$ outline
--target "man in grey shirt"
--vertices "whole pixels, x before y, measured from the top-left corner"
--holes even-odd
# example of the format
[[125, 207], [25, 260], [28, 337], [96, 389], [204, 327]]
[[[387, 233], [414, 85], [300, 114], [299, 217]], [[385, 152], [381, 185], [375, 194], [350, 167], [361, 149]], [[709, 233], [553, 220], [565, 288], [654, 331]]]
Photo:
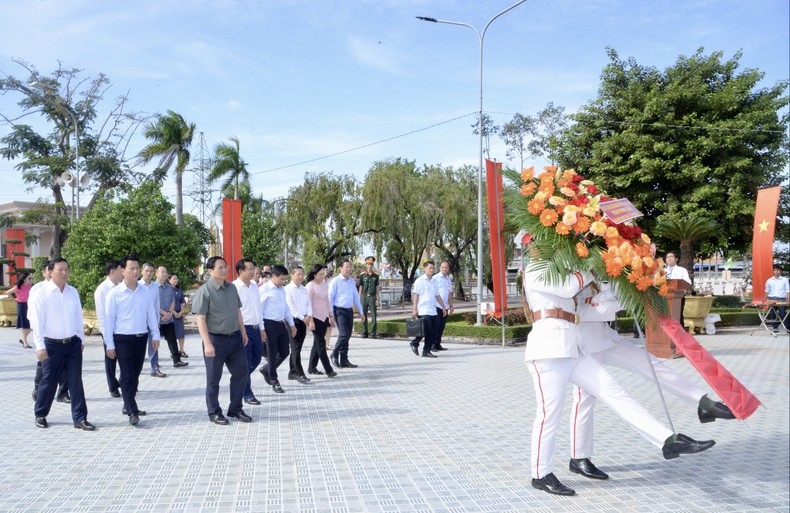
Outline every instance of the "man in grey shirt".
[[242, 398], [249, 377], [247, 359], [245, 347], [248, 342], [246, 330], [242, 329], [243, 321], [241, 310], [241, 302], [236, 287], [226, 279], [228, 270], [227, 262], [221, 257], [215, 256], [208, 259], [206, 266], [209, 278], [198, 290], [194, 297], [192, 311], [196, 316], [197, 325], [202, 340], [207, 381], [206, 390], [206, 401], [210, 421], [219, 425], [226, 425], [230, 423], [223, 415], [218, 399], [219, 384], [225, 364], [231, 374], [230, 385], [230, 404], [227, 411], [228, 417], [233, 417], [243, 422], [251, 422], [252, 418], [242, 410]]

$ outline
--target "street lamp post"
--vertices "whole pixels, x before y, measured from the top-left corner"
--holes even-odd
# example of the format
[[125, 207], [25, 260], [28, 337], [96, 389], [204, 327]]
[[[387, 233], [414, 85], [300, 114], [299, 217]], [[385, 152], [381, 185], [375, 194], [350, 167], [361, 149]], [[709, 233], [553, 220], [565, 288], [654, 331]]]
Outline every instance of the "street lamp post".
[[479, 41], [479, 110], [478, 114], [479, 150], [478, 185], [478, 199], [477, 203], [478, 211], [477, 279], [477, 304], [476, 325], [482, 325], [482, 314], [483, 276], [484, 272], [483, 257], [483, 134], [483, 54], [485, 35], [491, 23], [499, 17], [527, 1], [521, 0], [493, 16], [485, 25], [482, 31], [478, 31], [474, 26], [466, 23], [419, 16], [416, 18], [425, 21], [467, 27], [474, 31]]
[[34, 81], [29, 84], [30, 86], [40, 90], [44, 93], [45, 98], [52, 101], [52, 103], [67, 113], [71, 119], [74, 126], [75, 138], [75, 171], [73, 187], [76, 191], [76, 207], [71, 217], [80, 220], [80, 191], [79, 189], [82, 184], [80, 174], [80, 153], [79, 126], [76, 117], [72, 111], [67, 105], [64, 99], [51, 87], [39, 81]]

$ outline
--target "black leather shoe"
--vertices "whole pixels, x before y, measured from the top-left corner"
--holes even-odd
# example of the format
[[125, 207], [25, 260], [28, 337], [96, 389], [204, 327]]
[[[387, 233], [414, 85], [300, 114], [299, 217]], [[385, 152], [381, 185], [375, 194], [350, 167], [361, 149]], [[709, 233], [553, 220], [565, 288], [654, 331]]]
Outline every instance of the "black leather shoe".
[[339, 366], [342, 368], [358, 368], [358, 365], [354, 364], [349, 361], [346, 361]]
[[433, 351], [447, 351], [448, 349], [442, 346], [438, 346], [433, 349]]
[[80, 429], [86, 431], [91, 431], [95, 430], [95, 426], [86, 420], [73, 424], [76, 429]]
[[267, 385], [271, 385], [271, 381], [269, 376], [268, 373], [268, 369], [267, 365], [265, 365], [259, 369], [259, 371], [262, 375]]
[[187, 362], [179, 361], [174, 363], [174, 367], [177, 368], [187, 367], [190, 364]]
[[252, 421], [252, 417], [248, 415], [242, 410], [239, 410], [241, 411], [231, 413], [230, 411], [227, 415], [228, 417], [235, 418], [242, 422], [247, 423], [253, 422]]
[[337, 372], [331, 371], [326, 374], [328, 378], [333, 378], [337, 376], [339, 374], [335, 373]]
[[246, 404], [255, 405], [259, 405], [261, 404], [259, 400], [257, 398], [253, 397], [249, 399], [244, 399], [244, 401]]
[[332, 355], [330, 359], [331, 359], [332, 364], [336, 367], [340, 367], [340, 364], [337, 355]]
[[575, 491], [572, 489], [562, 484], [552, 472], [540, 479], [535, 479], [533, 478], [531, 483], [534, 488], [545, 491], [548, 493], [556, 495], [569, 496], [575, 495]]
[[730, 408], [721, 402], [716, 402], [712, 407], [708, 408], [698, 407], [698, 418], [701, 423], [707, 423], [715, 421], [717, 419], [736, 419]]
[[682, 454], [691, 454], [701, 452], [707, 450], [715, 445], [715, 441], [711, 440], [705, 441], [697, 441], [683, 434], [677, 434], [677, 440], [673, 443], [664, 445], [662, 449], [663, 455], [665, 459], [673, 459], [678, 457]]
[[279, 394], [285, 393], [285, 392], [279, 384], [275, 384], [271, 386], [273, 387], [272, 388], [275, 393], [281, 393]]
[[[136, 415], [141, 416], [146, 416], [147, 414], [147, 412], [142, 410], [138, 410], [136, 413]], [[125, 415], [129, 415], [129, 413], [126, 409], [122, 409], [122, 414]]]
[[423, 357], [430, 358], [436, 358], [438, 357], [430, 352], [423, 352], [421, 356]]
[[65, 403], [69, 404], [72, 402], [70, 396], [66, 396], [66, 397], [57, 398], [57, 402]]
[[362, 338], [367, 338], [370, 336], [366, 333], [363, 333], [362, 336]]
[[308, 374], [315, 375], [322, 375], [325, 373], [314, 368], [314, 370], [308, 370]]
[[133, 414], [129, 416], [129, 424], [133, 426], [134, 426], [138, 425], [140, 420], [138, 415], [137, 414]]
[[308, 378], [304, 376], [297, 376], [296, 379], [299, 383], [306, 384], [310, 382], [311, 380]]
[[36, 427], [43, 428], [48, 428], [48, 423], [46, 419], [46, 417], [36, 417], [35, 422]]
[[410, 343], [410, 346], [413, 353], [417, 356], [419, 356], [419, 353], [418, 344]]
[[229, 421], [221, 414], [214, 414], [210, 415], [210, 422], [211, 422], [218, 425], [228, 425]]
[[115, 398], [118, 398], [122, 396], [118, 390], [114, 390], [110, 392], [110, 395]]
[[569, 466], [569, 470], [574, 473], [576, 473], [588, 478], [604, 480], [609, 478], [608, 474], [607, 474], [596, 467], [587, 457], [583, 459], [570, 459]]

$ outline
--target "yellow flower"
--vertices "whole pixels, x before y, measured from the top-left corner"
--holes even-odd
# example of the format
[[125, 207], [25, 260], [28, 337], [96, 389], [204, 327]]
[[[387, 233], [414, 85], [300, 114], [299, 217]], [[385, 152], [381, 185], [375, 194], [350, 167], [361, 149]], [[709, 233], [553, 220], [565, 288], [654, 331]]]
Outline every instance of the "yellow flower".
[[567, 208], [566, 208], [564, 212], [563, 218], [562, 222], [568, 226], [572, 226], [577, 223], [577, 219], [576, 212]]
[[566, 205], [566, 201], [562, 198], [558, 196], [551, 196], [549, 199], [549, 203], [554, 206], [564, 206]]
[[651, 241], [648, 235], [644, 233], [642, 233], [641, 236], [641, 238], [644, 243], [649, 245], [651, 242]]
[[619, 237], [619, 233], [615, 227], [607, 227], [606, 231], [605, 232], [605, 237], [608, 238], [615, 238]]
[[560, 192], [564, 195], [569, 197], [573, 197], [576, 193], [571, 189], [567, 187], [561, 187]]
[[597, 236], [603, 236], [606, 232], [607, 228], [606, 224], [600, 221], [593, 222], [590, 228], [591, 233]]

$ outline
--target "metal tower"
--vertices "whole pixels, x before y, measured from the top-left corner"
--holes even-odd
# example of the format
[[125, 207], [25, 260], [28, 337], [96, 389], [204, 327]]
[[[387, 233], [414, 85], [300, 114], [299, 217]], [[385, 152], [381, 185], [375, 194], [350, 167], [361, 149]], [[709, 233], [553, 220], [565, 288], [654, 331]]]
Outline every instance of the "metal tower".
[[207, 177], [211, 168], [211, 155], [203, 132], [200, 132], [197, 151], [193, 156], [192, 162], [193, 166], [190, 170], [193, 174], [193, 183], [187, 195], [192, 198], [192, 208], [191, 212], [199, 219], [204, 226], [208, 227], [213, 217], [213, 191], [208, 184]]

